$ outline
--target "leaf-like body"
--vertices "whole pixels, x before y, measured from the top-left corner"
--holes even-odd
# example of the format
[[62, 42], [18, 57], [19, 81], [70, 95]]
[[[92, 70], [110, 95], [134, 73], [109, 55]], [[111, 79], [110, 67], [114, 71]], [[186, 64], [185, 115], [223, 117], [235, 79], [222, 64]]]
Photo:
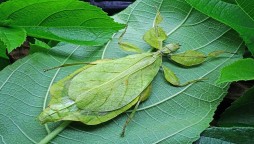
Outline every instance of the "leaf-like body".
[[148, 44], [157, 49], [161, 49], [162, 48], [161, 46], [162, 40], [163, 42], [166, 38], [167, 40], [167, 35], [164, 30], [160, 27], [154, 27], [152, 28], [145, 33], [143, 37], [144, 41], [146, 41]]
[[163, 21], [163, 17], [161, 15], [159, 11], [158, 11], [155, 18], [155, 23], [154, 21], [155, 25], [156, 26], [157, 26]]
[[214, 51], [209, 53], [208, 56], [209, 57], [213, 58], [217, 57], [222, 54], [226, 53], [228, 52], [221, 50], [217, 50], [219, 51]]
[[156, 75], [162, 62], [161, 55], [157, 53], [144, 53], [142, 54], [137, 54], [114, 60], [103, 62], [93, 66], [87, 66], [78, 70], [71, 75], [65, 78], [52, 86], [51, 91], [52, 99], [47, 109], [41, 114], [39, 118], [43, 123], [52, 121], [67, 120], [80, 121], [89, 125], [93, 125], [101, 123], [111, 119], [133, 106], [137, 101], [139, 96], [149, 85]]
[[184, 66], [193, 66], [198, 65], [202, 63], [206, 60], [206, 55], [203, 54], [203, 53], [193, 50], [189, 50], [183, 53], [175, 54], [171, 55], [170, 59]]
[[[80, 110], [74, 105], [72, 100], [70, 100], [68, 96], [65, 87], [66, 89], [66, 84], [68, 85], [72, 78], [76, 76], [79, 73], [91, 67], [93, 65], [89, 65], [79, 69], [70, 75], [59, 81], [51, 87], [51, 100], [49, 104], [49, 108], [48, 108], [39, 116], [39, 120], [43, 123], [53, 121], [59, 120], [60, 117], [64, 117], [63, 120], [81, 121], [85, 122], [87, 124], [97, 124], [111, 119], [115, 117], [125, 111], [131, 107], [138, 101], [139, 97], [138, 97], [128, 104], [122, 108], [114, 111], [106, 112], [100, 112], [102, 113], [96, 112], [91, 112], [90, 115], [85, 115], [84, 113], [82, 114]], [[56, 114], [56, 111], [65, 106], [70, 106], [69, 109], [64, 109]]]
[[180, 47], [181, 46], [177, 43], [171, 43], [166, 45], [165, 45], [162, 50], [162, 53], [166, 54], [170, 54], [169, 53], [177, 51]]
[[170, 70], [170, 69], [163, 65], [162, 68], [163, 66], [164, 75], [165, 79], [171, 84], [176, 86], [180, 85], [179, 79], [177, 77], [174, 72]]

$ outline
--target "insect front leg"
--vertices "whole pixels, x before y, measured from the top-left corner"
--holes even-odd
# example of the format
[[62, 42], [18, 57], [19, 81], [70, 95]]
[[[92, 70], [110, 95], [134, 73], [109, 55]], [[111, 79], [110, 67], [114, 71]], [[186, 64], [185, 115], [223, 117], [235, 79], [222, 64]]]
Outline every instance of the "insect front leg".
[[118, 43], [120, 47], [121, 48], [126, 51], [138, 53], [142, 53], [143, 52], [140, 48], [135, 45], [128, 42], [124, 42], [122, 41], [123, 37], [127, 30], [128, 25], [127, 25], [124, 30], [122, 34], [120, 36], [118, 40]]
[[177, 63], [187, 67], [199, 65], [203, 63], [208, 59], [206, 58], [215, 58], [223, 54], [227, 54], [225, 53], [232, 54], [237, 54], [235, 53], [229, 52], [221, 50], [211, 52], [207, 55], [201, 52], [194, 50], [188, 50], [182, 53], [174, 54], [169, 53], [169, 55], [168, 55], [171, 60]]

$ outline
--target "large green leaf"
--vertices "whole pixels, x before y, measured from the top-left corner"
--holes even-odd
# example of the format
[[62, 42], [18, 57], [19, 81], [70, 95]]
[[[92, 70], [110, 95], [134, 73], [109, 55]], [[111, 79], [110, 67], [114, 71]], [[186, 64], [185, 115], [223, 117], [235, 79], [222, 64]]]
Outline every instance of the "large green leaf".
[[236, 2], [241, 9], [248, 15], [246, 16], [250, 16], [248, 17], [253, 20], [254, 23], [254, 10], [253, 12], [254, 8], [254, 2], [253, 1], [243, 0], [236, 0]]
[[250, 58], [246, 58], [248, 59], [243, 59], [236, 62], [223, 68], [221, 72], [221, 74], [218, 80], [218, 83], [229, 82], [231, 82], [243, 80], [254, 80], [254, 69], [252, 68], [254, 65], [254, 59]]
[[22, 28], [26, 30], [28, 35], [30, 36], [49, 39], [60, 41], [66, 41], [72, 43], [78, 44], [93, 45], [101, 45], [107, 42], [113, 33], [120, 29], [124, 27], [124, 25], [116, 23], [104, 12], [100, 9], [87, 3], [81, 1], [75, 0], [28, 0], [24, 1], [20, 0], [11, 0], [0, 5], [0, 21], [8, 21], [10, 26], [16, 26]]
[[253, 107], [254, 95], [253, 97], [254, 91], [254, 87], [250, 88], [245, 94], [234, 102], [232, 104], [220, 117], [218, 124], [219, 127], [208, 128], [203, 132], [201, 137], [197, 143], [203, 143], [207, 144], [212, 143], [210, 144], [219, 143], [254, 143], [254, 139], [253, 135], [254, 129], [254, 116]]
[[[26, 33], [24, 29], [20, 28], [6, 27], [1, 27], [0, 25], [0, 43], [3, 43], [1, 44], [0, 44], [0, 48], [5, 51], [7, 48], [8, 52], [10, 52], [14, 49], [18, 47], [25, 41], [26, 37]], [[0, 56], [3, 57], [7, 57], [1, 53]], [[5, 52], [4, 53], [5, 55]]]
[[249, 126], [254, 127], [254, 113], [253, 109], [254, 99], [254, 87], [253, 87], [247, 91], [243, 96], [238, 99], [222, 114], [220, 119], [219, 120], [218, 125], [221, 126], [231, 127], [234, 126]]
[[3, 42], [0, 42], [0, 58], [8, 59], [8, 56], [6, 54], [6, 47]]
[[4, 58], [0, 58], [0, 70], [1, 70], [6, 67], [6, 66], [10, 64], [10, 61], [9, 60]]
[[[170, 85], [164, 80], [161, 70], [153, 82], [152, 93], [149, 99], [142, 103], [132, 122], [128, 126], [126, 130], [126, 135], [123, 139], [120, 136], [121, 131], [127, 117], [130, 113], [123, 114], [108, 122], [95, 126], [89, 126], [78, 123], [73, 123], [54, 139], [54, 143], [160, 143], [191, 143], [199, 138], [199, 134], [208, 127], [217, 106], [225, 94], [227, 89], [227, 84], [216, 85], [214, 81], [218, 78], [219, 72], [222, 67], [239, 59], [239, 55], [231, 55], [229, 54], [222, 57], [210, 60], [199, 66], [188, 68], [183, 68], [165, 59], [164, 64], [175, 72], [179, 76], [181, 83], [198, 78], [209, 78], [203, 82], [192, 84], [185, 87], [174, 87]], [[46, 99], [49, 98], [49, 87], [55, 82], [74, 71], [78, 67], [71, 67], [54, 70], [44, 73], [43, 69], [49, 67], [56, 66], [65, 63], [75, 61], [90, 61], [101, 58], [117, 58], [125, 56], [128, 54], [120, 49], [117, 44], [120, 33], [117, 33], [105, 47], [84, 47], [72, 45], [64, 45], [53, 48], [49, 53], [37, 53], [21, 60], [3, 70], [0, 75], [0, 97], [1, 101], [0, 110], [0, 136], [5, 143], [14, 143], [18, 141], [20, 143], [26, 143], [39, 142], [50, 131], [57, 127], [56, 123], [51, 124], [47, 127], [40, 125], [36, 119], [46, 105]], [[177, 51], [182, 52], [186, 50], [195, 49], [203, 52], [208, 53], [214, 50], [223, 50], [237, 52], [243, 47], [243, 43], [236, 33], [226, 26], [196, 11], [183, 0], [162, 0], [158, 1], [148, 0], [138, 0], [124, 11], [114, 16], [115, 20], [128, 24], [128, 29], [122, 40], [130, 42], [148, 51], [149, 47], [142, 39], [144, 33], [153, 26], [153, 21], [157, 10], [153, 7], [158, 7], [164, 19], [161, 25], [169, 37], [166, 42], [173, 42], [179, 43], [183, 46]], [[15, 139], [12, 137], [15, 132]]]
[[254, 128], [252, 127], [213, 127], [214, 128], [209, 128], [203, 132], [201, 137], [200, 140], [195, 144], [230, 144], [234, 143], [239, 144], [249, 144], [254, 143], [253, 132], [254, 134]]
[[215, 19], [230, 26], [231, 27], [241, 34], [242, 37], [245, 41], [250, 51], [254, 54], [254, 24], [254, 15], [253, 11], [254, 1], [252, 0], [237, 0], [234, 2], [232, 2], [228, 0], [224, 1], [220, 0], [185, 0], [191, 5], [198, 10]]

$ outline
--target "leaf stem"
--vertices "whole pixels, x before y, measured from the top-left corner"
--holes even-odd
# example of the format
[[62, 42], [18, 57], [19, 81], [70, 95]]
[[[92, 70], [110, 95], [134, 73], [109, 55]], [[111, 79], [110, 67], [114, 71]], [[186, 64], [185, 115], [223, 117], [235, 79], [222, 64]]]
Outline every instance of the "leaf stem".
[[47, 144], [48, 143], [53, 139], [67, 127], [71, 122], [72, 121], [66, 121], [64, 122], [54, 130], [41, 140], [38, 144]]

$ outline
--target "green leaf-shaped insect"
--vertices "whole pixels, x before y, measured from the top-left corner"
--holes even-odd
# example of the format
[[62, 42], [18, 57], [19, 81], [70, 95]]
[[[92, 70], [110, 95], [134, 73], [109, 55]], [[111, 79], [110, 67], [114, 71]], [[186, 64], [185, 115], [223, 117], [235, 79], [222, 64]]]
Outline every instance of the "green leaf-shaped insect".
[[[160, 53], [144, 53], [142, 54], [130, 55], [126, 57], [114, 60], [96, 62], [96, 65], [89, 65], [82, 68], [51, 86], [50, 92], [52, 97], [48, 107], [39, 117], [40, 121], [43, 123], [61, 120], [65, 120], [80, 121], [89, 125], [95, 125], [109, 120], [130, 108], [136, 103], [142, 93], [149, 85], [158, 72], [162, 61]], [[121, 109], [120, 113], [116, 111]]]
[[[162, 19], [162, 18], [158, 12], [155, 19], [155, 26], [146, 32], [143, 39], [158, 51], [130, 55], [123, 58], [112, 60], [101, 60], [93, 62], [79, 69], [70, 75], [54, 84], [50, 89], [51, 99], [48, 106], [39, 116], [40, 123], [54, 122], [63, 120], [78, 121], [88, 125], [96, 125], [110, 120], [134, 106], [135, 107], [125, 124], [121, 135], [124, 136], [126, 126], [133, 117], [140, 103], [148, 98], [151, 90], [151, 83], [159, 71], [161, 66], [163, 67], [165, 78], [169, 83], [175, 86], [182, 86], [199, 81], [204, 79], [193, 80], [181, 85], [176, 75], [168, 68], [162, 65], [162, 56], [168, 56], [172, 60], [182, 65], [187, 66], [199, 65], [204, 62], [207, 57], [214, 57], [224, 52], [214, 52], [207, 56], [205, 54], [192, 50], [186, 52], [181, 54], [170, 54], [180, 48], [180, 44], [168, 44], [163, 47], [163, 41], [168, 37], [162, 28], [158, 26]], [[119, 39], [119, 46], [125, 50], [138, 53], [143, 52], [137, 46], [122, 41], [123, 33]]]

